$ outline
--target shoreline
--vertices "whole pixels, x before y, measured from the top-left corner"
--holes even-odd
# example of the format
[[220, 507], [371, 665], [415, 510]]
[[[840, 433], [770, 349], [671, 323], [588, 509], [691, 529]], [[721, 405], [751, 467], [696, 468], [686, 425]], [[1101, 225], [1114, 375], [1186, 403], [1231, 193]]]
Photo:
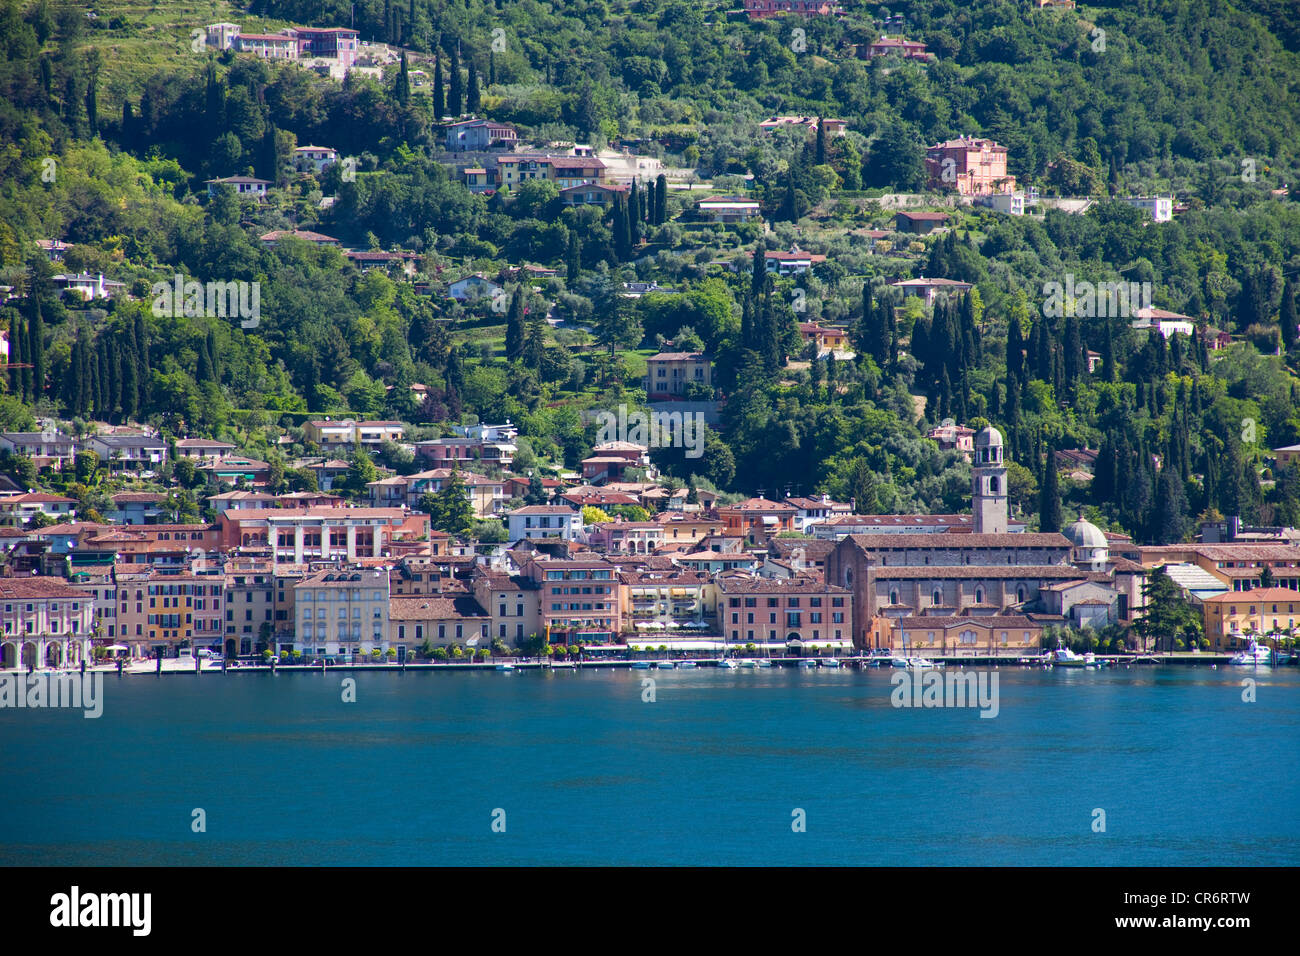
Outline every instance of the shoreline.
[[[200, 672], [190, 665], [176, 666], [176, 659], [164, 659], [164, 667], [159, 671], [155, 661], [136, 661], [124, 667], [120, 676], [152, 676], [175, 675], [219, 676], [248, 673], [293, 673], [443, 671], [581, 670], [636, 669], [643, 670], [718, 669], [720, 658], [677, 657], [671, 658], [567, 661], [559, 662], [513, 659], [485, 662], [342, 663], [325, 666], [318, 664], [279, 664], [243, 663], [236, 667], [204, 667]], [[1295, 665], [1230, 665], [1230, 654], [1198, 654], [1176, 652], [1168, 654], [1098, 655], [1099, 671], [1119, 667], [1170, 665], [1239, 668], [1244, 671], [1253, 671], [1259, 667], [1271, 669]], [[852, 656], [833, 658], [801, 657], [760, 658], [729, 658], [736, 663], [764, 660], [773, 668], [798, 668], [812, 664], [819, 670], [843, 670], [892, 669], [890, 657]], [[1080, 670], [1085, 668], [1059, 666], [1040, 659], [1020, 656], [992, 657], [940, 656], [925, 659], [952, 668], [976, 667]], [[120, 674], [115, 664], [86, 666], [85, 673]], [[32, 673], [79, 674], [81, 668], [38, 668]], [[28, 674], [27, 669], [5, 668], [0, 674]], [[839, 664], [825, 665], [826, 660], [835, 660]], [[751, 665], [742, 665], [742, 669], [751, 669]]]

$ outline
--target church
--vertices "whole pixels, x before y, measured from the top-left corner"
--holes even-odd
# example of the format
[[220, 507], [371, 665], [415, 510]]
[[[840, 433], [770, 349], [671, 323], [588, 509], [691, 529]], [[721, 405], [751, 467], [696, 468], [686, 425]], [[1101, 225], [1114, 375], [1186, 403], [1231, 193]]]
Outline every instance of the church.
[[[1042, 625], [1100, 626], [1128, 619], [1140, 600], [1143, 569], [1128, 559], [1110, 556], [1106, 534], [1081, 518], [1058, 533], [1009, 533], [1007, 473], [1001, 432], [989, 425], [976, 435], [974, 446], [971, 531], [907, 535], [887, 534], [851, 534], [838, 541], [825, 558], [826, 584], [844, 587], [853, 593], [853, 641], [860, 650], [902, 645], [925, 648], [927, 635], [935, 652], [943, 653], [950, 643], [940, 638], [955, 630], [973, 652], [990, 653], [1000, 646], [1008, 651], [1035, 648]], [[986, 619], [976, 628], [972, 619]]]

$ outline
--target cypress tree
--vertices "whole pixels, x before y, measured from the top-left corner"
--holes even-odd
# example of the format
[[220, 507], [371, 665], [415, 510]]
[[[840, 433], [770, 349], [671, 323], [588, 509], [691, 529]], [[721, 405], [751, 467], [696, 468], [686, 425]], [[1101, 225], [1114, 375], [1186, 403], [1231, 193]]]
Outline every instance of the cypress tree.
[[1064, 377], [1067, 393], [1073, 395], [1078, 382], [1087, 366], [1078, 319], [1072, 314], [1067, 320], [1064, 346], [1063, 365]]
[[641, 217], [641, 201], [637, 184], [634, 179], [630, 187], [628, 198], [628, 222], [630, 237], [630, 244], [633, 249], [640, 241]]
[[753, 295], [748, 292], [742, 292], [741, 346], [743, 350], [757, 351], [754, 330], [753, 307]]
[[433, 103], [432, 104], [435, 120], [439, 120], [446, 115], [446, 101], [440, 52], [435, 54], [434, 67]]
[[815, 158], [815, 164], [820, 166], [826, 164], [826, 140], [824, 118], [819, 117], [816, 135]]
[[24, 355], [24, 344], [26, 337], [24, 323], [20, 314], [14, 311], [11, 320], [9, 334], [10, 341], [11, 363], [9, 370], [10, 384], [10, 391], [22, 401], [26, 401], [25, 370], [18, 367], [27, 361]]
[[98, 58], [98, 51], [93, 51], [92, 56], [94, 57], [88, 76], [88, 83], [85, 101], [88, 129], [91, 136], [95, 137], [99, 135], [97, 105], [97, 89], [99, 73]]
[[765, 368], [769, 374], [775, 374], [781, 366], [781, 354], [776, 316], [772, 295], [772, 288], [770, 284], [765, 287], [764, 292], [760, 333], [762, 337], [763, 358]]
[[621, 195], [616, 198], [613, 211], [612, 234], [615, 256], [618, 261], [626, 261], [631, 255], [630, 235], [626, 200]]
[[521, 357], [523, 349], [524, 339], [525, 306], [524, 299], [523, 284], [516, 284], [512, 290], [507, 316], [505, 344], [507, 361], [512, 361]]
[[751, 294], [758, 297], [763, 291], [767, 282], [767, 275], [765, 249], [761, 241], [756, 245], [753, 257], [751, 280]]
[[107, 356], [108, 342], [107, 336], [101, 336], [99, 340], [99, 346], [96, 359], [97, 370], [96, 379], [96, 416], [109, 420], [112, 416], [112, 408], [110, 404], [108, 382], [109, 377]]
[[471, 58], [467, 61], [468, 81], [466, 97], [466, 108], [468, 113], [477, 114], [481, 108], [481, 101], [478, 75]]
[[463, 89], [460, 68], [457, 41], [449, 52], [449, 84], [447, 104], [447, 112], [454, 118], [462, 115]]
[[120, 141], [124, 149], [133, 149], [138, 135], [137, 126], [137, 119], [129, 99], [124, 99], [121, 123]]
[[121, 377], [119, 399], [123, 416], [129, 419], [136, 417], [139, 413], [141, 388], [139, 361], [137, 353], [128, 341], [121, 350]]
[[779, 219], [793, 223], [798, 221], [798, 205], [795, 187], [792, 175], [787, 173], [786, 186], [779, 213]]
[[195, 377], [195, 381], [200, 384], [211, 381], [212, 377], [211, 366], [211, 360], [208, 351], [206, 340], [204, 340], [199, 343], [197, 350], [197, 359]]
[[1008, 389], [1013, 379], [1018, 381], [1023, 378], [1023, 351], [1024, 347], [1019, 319], [1013, 314], [1008, 320], [1008, 329], [1006, 362], [1008, 377]]
[[409, 105], [411, 89], [408, 63], [405, 51], [401, 54], [399, 71], [395, 85], [395, 100], [403, 107]]
[[216, 338], [215, 328], [209, 328], [206, 341], [209, 357], [211, 362], [212, 376], [212, 380], [219, 385], [222, 375], [222, 370], [220, 354]]
[[1288, 352], [1294, 348], [1300, 335], [1297, 329], [1297, 314], [1293, 282], [1292, 278], [1288, 277], [1284, 284], [1280, 306], [1280, 316], [1281, 330], [1284, 346]]
[[663, 225], [667, 220], [667, 186], [666, 177], [663, 173], [657, 176], [657, 183], [655, 197], [655, 213], [654, 220], [656, 225]]
[[541, 311], [537, 311], [528, 317], [526, 324], [526, 331], [523, 349], [523, 361], [525, 366], [535, 371], [540, 371], [544, 350], [544, 323]]
[[581, 272], [581, 255], [582, 249], [580, 236], [575, 228], [570, 228], [568, 234], [568, 238], [566, 250], [566, 279], [570, 286], [576, 282]]
[[1040, 493], [1040, 533], [1055, 533], [1061, 530], [1061, 506], [1058, 475], [1054, 451], [1054, 443], [1048, 442], [1046, 449], [1046, 455]]
[[125, 411], [123, 399], [123, 375], [122, 368], [127, 360], [123, 353], [125, 351], [109, 340], [108, 361], [109, 379], [107, 391], [109, 407], [125, 418]]
[[28, 348], [27, 353], [32, 366], [32, 385], [29, 393], [33, 402], [40, 400], [44, 393], [46, 382], [46, 368], [44, 348], [44, 333], [42, 312], [38, 298], [32, 298], [32, 315], [28, 328]]
[[899, 340], [896, 308], [892, 296], [885, 304], [888, 321], [890, 341], [889, 358], [891, 367], [896, 367], [898, 362]]

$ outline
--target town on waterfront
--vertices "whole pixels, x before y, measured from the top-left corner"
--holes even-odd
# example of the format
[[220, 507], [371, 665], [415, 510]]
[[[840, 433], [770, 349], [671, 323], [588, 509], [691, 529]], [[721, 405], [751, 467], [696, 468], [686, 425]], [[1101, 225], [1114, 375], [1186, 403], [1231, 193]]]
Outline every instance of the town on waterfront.
[[[1289, 866], [1300, 860], [1294, 740], [1300, 728], [1300, 191], [1300, 27], [1288, 2], [1004, 0], [167, 0], [0, 0], [0, 781], [0, 866], [512, 865]], [[230, 888], [164, 877], [143, 888], [15, 874], [14, 926], [49, 899], [48, 929], [106, 928], [163, 938], [167, 921], [261, 937], [252, 909], [290, 930], [373, 926], [368, 898], [335, 908], [337, 874], [251, 877], [236, 915], [206, 915]], [[1111, 899], [1040, 878], [938, 881], [892, 876], [884, 899], [1045, 913], [1053, 928], [1184, 904], [1184, 886], [1128, 883]], [[636, 888], [564, 886], [565, 906], [619, 915]], [[1225, 884], [1215, 927], [1286, 909]], [[802, 889], [834, 913], [842, 887]], [[1160, 911], [1175, 929], [1210, 915]]]

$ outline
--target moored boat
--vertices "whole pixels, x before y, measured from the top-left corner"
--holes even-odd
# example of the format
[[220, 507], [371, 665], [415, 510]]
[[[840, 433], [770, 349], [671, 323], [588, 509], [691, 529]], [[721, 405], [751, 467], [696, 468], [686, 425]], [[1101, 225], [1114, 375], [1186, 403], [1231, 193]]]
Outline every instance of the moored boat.
[[1265, 645], [1261, 645], [1252, 640], [1248, 648], [1232, 656], [1228, 663], [1232, 665], [1269, 665], [1271, 658], [1271, 650]]

